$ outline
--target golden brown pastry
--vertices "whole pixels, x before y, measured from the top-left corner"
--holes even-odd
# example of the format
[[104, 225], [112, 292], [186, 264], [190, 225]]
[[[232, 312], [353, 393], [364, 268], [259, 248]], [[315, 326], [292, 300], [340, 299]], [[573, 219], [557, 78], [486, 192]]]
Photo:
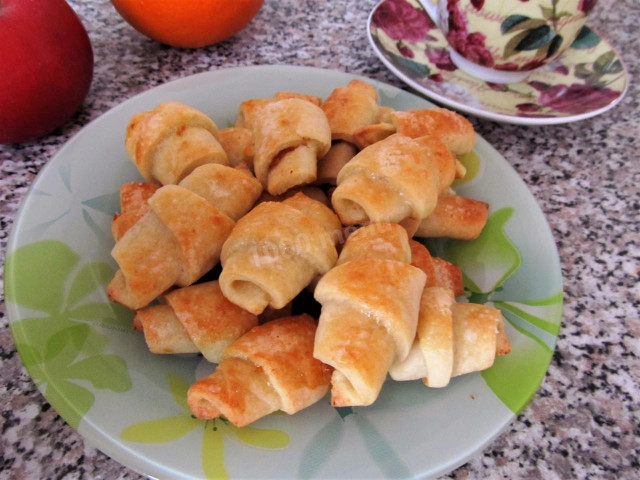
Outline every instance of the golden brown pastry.
[[446, 146], [442, 141], [435, 137], [423, 136], [414, 139], [417, 143], [424, 147], [430, 157], [435, 165], [438, 173], [438, 192], [441, 193], [448, 190], [457, 176], [458, 171], [458, 163], [457, 159]]
[[332, 145], [327, 154], [322, 157], [318, 160], [318, 165], [317, 178], [315, 183], [319, 185], [336, 185], [338, 173], [356, 154], [358, 150], [355, 145], [345, 141], [335, 141]]
[[298, 193], [302, 193], [306, 196], [323, 204], [329, 207], [330, 203], [326, 193], [320, 188], [316, 186], [304, 185], [306, 186], [295, 187], [286, 191], [285, 193], [278, 195], [272, 195], [265, 191], [261, 195], [257, 203], [265, 202], [268, 201], [279, 202], [296, 195]]
[[253, 131], [255, 127], [256, 120], [260, 115], [260, 109], [264, 106], [278, 100], [289, 99], [293, 98], [307, 101], [317, 106], [321, 105], [322, 101], [319, 97], [312, 95], [302, 94], [294, 92], [284, 91], [274, 93], [274, 97], [268, 98], [259, 98], [247, 100], [240, 104], [236, 118], [235, 127], [241, 127]]
[[355, 145], [361, 150], [372, 144], [382, 140], [396, 132], [392, 124], [381, 122], [374, 124], [368, 125], [361, 128], [353, 134]]
[[366, 228], [359, 228], [350, 234], [341, 251], [340, 255], [336, 264], [338, 265], [350, 261], [369, 258], [388, 259], [411, 264], [412, 258], [411, 240], [407, 240], [407, 232], [396, 224], [382, 223], [368, 225]]
[[125, 143], [128, 154], [142, 175], [147, 181], [160, 183], [164, 185], [177, 184], [197, 167], [209, 163], [228, 165], [227, 155], [219, 142], [219, 133], [216, 125], [207, 115], [181, 102], [163, 102], [150, 111], [138, 113], [132, 117], [127, 127]]
[[255, 120], [253, 130], [255, 152], [253, 165], [256, 176], [271, 195], [281, 194], [294, 187], [309, 184], [317, 179], [317, 160], [327, 153], [331, 145], [331, 133], [325, 114], [319, 107], [308, 101], [296, 98], [272, 101], [260, 108], [260, 113]]
[[167, 185], [157, 190], [149, 200], [150, 210], [118, 240], [111, 253], [120, 267], [107, 288], [109, 298], [132, 309], [142, 308], [173, 285], [186, 286], [195, 282], [218, 262], [223, 243], [234, 226], [234, 219], [250, 209], [262, 191], [261, 184], [246, 171], [210, 163], [195, 170], [178, 185]]
[[409, 355], [403, 360], [394, 363], [390, 370], [391, 377], [396, 380], [413, 380], [422, 378], [425, 385], [431, 387], [445, 387], [452, 377], [486, 369], [493, 365], [496, 355], [509, 353], [510, 347], [504, 329], [502, 316], [499, 310], [489, 306], [470, 303], [456, 303], [452, 290], [442, 287], [426, 287], [422, 295], [416, 339]]
[[379, 222], [400, 223], [414, 218], [415, 227], [434, 210], [441, 186], [440, 173], [438, 166], [440, 150], [432, 149], [406, 136], [395, 134], [362, 150], [341, 169], [337, 179], [337, 187], [332, 195], [332, 205], [344, 225], [363, 224], [369, 222]]
[[256, 119], [259, 117], [260, 108], [275, 100], [272, 98], [257, 98], [244, 101], [239, 106], [234, 127], [243, 128], [253, 132]]
[[455, 155], [461, 155], [472, 151], [475, 144], [475, 134], [472, 124], [464, 117], [450, 110], [443, 108], [427, 109], [391, 112], [384, 117], [394, 126], [395, 132], [413, 138], [428, 136], [439, 138]]
[[245, 426], [277, 410], [293, 414], [313, 404], [322, 398], [328, 391], [331, 368], [312, 357], [316, 324], [313, 318], [305, 314], [277, 319], [255, 327], [226, 348], [215, 372], [193, 384], [188, 390], [187, 401], [193, 415], [201, 419], [212, 419], [222, 415], [237, 427]]
[[262, 202], [239, 220], [222, 248], [221, 261], [223, 267], [219, 280], [224, 294], [234, 303], [255, 314], [259, 314], [268, 306], [277, 309], [284, 307], [318, 275], [325, 273], [336, 263], [337, 255], [332, 232], [341, 230], [339, 220], [329, 208], [301, 193], [297, 194], [280, 202]]
[[415, 236], [429, 238], [442, 237], [464, 240], [473, 240], [479, 236], [487, 222], [488, 214], [488, 203], [463, 197], [447, 191], [442, 193], [439, 197], [434, 211], [420, 223]]
[[127, 182], [120, 187], [120, 194], [121, 214], [115, 214], [111, 226], [112, 235], [117, 242], [124, 234], [130, 228], [149, 211], [150, 207], [148, 203], [149, 199], [161, 185], [153, 183], [139, 182]]
[[302, 94], [297, 92], [285, 91], [280, 91], [275, 93], [273, 98], [276, 100], [290, 99], [292, 98], [304, 100], [312, 103], [317, 106], [321, 106], [322, 102], [321, 98], [317, 96], [308, 94]]
[[150, 352], [160, 354], [185, 353], [201, 353], [209, 362], [218, 363], [225, 348], [242, 335], [258, 324], [258, 317], [233, 304], [224, 297], [217, 281], [211, 281], [169, 291], [162, 299], [165, 304], [149, 306], [137, 311], [134, 320], [134, 328], [142, 330]]
[[410, 239], [409, 243], [411, 251], [411, 264], [421, 269], [427, 276], [426, 287], [438, 286], [448, 288], [453, 291], [456, 297], [463, 295], [464, 291], [462, 272], [458, 266], [438, 257], [433, 257], [425, 246], [417, 241]]
[[219, 137], [220, 143], [227, 155], [229, 164], [234, 167], [240, 164], [245, 164], [248, 168], [252, 168], [254, 152], [252, 133], [249, 129], [240, 127], [227, 127], [219, 130]]
[[180, 186], [202, 197], [232, 219], [236, 221], [252, 208], [262, 192], [262, 187], [244, 164], [240, 164], [234, 168], [211, 164], [199, 168], [181, 182]]
[[328, 119], [333, 140], [343, 140], [356, 145], [355, 134], [364, 127], [377, 123], [379, 111], [377, 91], [373, 86], [361, 80], [353, 79], [345, 86], [335, 88], [322, 104], [322, 108]]
[[[314, 296], [322, 305], [314, 349], [314, 357], [335, 368], [331, 380], [331, 400], [333, 406], [360, 406], [369, 405], [375, 401], [386, 378], [390, 366], [406, 357], [415, 338], [420, 298], [426, 279], [424, 272], [408, 263], [407, 259], [410, 251], [406, 232], [399, 225], [389, 224], [383, 227], [372, 223], [350, 235], [341, 254], [339, 263], [321, 278], [316, 287]], [[374, 241], [378, 235], [384, 240], [378, 242]], [[380, 248], [371, 248], [377, 244]]]

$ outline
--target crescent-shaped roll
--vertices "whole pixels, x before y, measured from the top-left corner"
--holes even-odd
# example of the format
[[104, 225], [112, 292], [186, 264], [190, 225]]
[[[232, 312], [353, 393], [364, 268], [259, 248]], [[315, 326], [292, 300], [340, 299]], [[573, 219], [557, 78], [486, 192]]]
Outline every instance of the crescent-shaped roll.
[[183, 353], [201, 353], [209, 362], [218, 363], [225, 348], [242, 335], [258, 324], [258, 317], [233, 304], [224, 297], [217, 281], [211, 281], [172, 290], [162, 298], [165, 304], [149, 306], [138, 310], [134, 318], [134, 328], [142, 330], [150, 352], [160, 354]]
[[233, 168], [215, 164], [209, 164], [199, 168], [181, 182], [180, 186], [202, 197], [232, 219], [236, 221], [252, 208], [263, 191], [261, 185], [243, 163]]
[[314, 348], [314, 357], [335, 368], [332, 377], [331, 401], [334, 406], [368, 406], [376, 400], [390, 368], [394, 361], [402, 361], [407, 355], [415, 338], [420, 298], [426, 279], [424, 272], [406, 262], [409, 250], [407, 233], [398, 225], [388, 225], [382, 235], [385, 240], [401, 244], [376, 250], [371, 248], [375, 235], [367, 231], [377, 226], [373, 224], [359, 229], [347, 239], [343, 253], [347, 260], [334, 267], [320, 279], [313, 295], [322, 306]]
[[290, 188], [311, 183], [317, 179], [317, 160], [327, 153], [331, 145], [331, 131], [325, 114], [319, 107], [308, 101], [296, 98], [291, 98], [267, 103], [260, 110], [260, 115], [255, 119], [253, 131], [255, 152], [253, 165], [256, 176], [270, 194], [277, 195], [285, 192]]
[[356, 154], [358, 150], [355, 145], [345, 141], [335, 141], [332, 145], [327, 154], [322, 157], [318, 160], [318, 167], [316, 184], [321, 185], [327, 184], [332, 185], [336, 185], [336, 180], [339, 172]]
[[433, 257], [425, 246], [417, 241], [410, 239], [409, 242], [411, 253], [411, 264], [421, 269], [427, 276], [427, 281], [424, 287], [430, 287], [434, 286], [445, 287], [453, 291], [456, 297], [463, 295], [464, 289], [462, 271], [458, 266], [438, 257]]
[[227, 127], [219, 130], [219, 135], [220, 143], [227, 155], [229, 164], [234, 167], [240, 164], [244, 164], [251, 169], [253, 162], [254, 150], [252, 133], [249, 129], [240, 127]]
[[343, 140], [356, 145], [355, 134], [366, 126], [377, 123], [379, 111], [377, 90], [371, 85], [361, 80], [353, 79], [345, 86], [335, 88], [322, 104], [322, 108], [328, 119], [331, 130], [332, 140]]
[[227, 156], [219, 141], [219, 134], [216, 124], [204, 113], [183, 103], [173, 101], [159, 104], [154, 109], [134, 115], [127, 126], [125, 144], [129, 156], [143, 177], [148, 181], [157, 182], [164, 185], [177, 184], [197, 167], [209, 163], [228, 164]]
[[321, 98], [315, 95], [306, 94], [302, 94], [297, 92], [285, 91], [280, 91], [275, 93], [273, 98], [276, 100], [291, 99], [299, 99], [307, 101], [317, 106], [321, 106], [322, 102]]
[[126, 182], [120, 188], [120, 194], [121, 214], [115, 214], [111, 225], [111, 229], [113, 237], [117, 241], [141, 218], [149, 211], [150, 207], [148, 203], [149, 199], [161, 185], [155, 183], [139, 182]]
[[284, 307], [316, 277], [328, 271], [336, 262], [337, 256], [333, 231], [340, 231], [340, 222], [331, 209], [301, 193], [297, 194], [280, 202], [262, 202], [240, 219], [224, 244], [221, 255], [222, 270], [219, 279], [222, 290], [229, 300], [255, 314], [259, 314], [268, 306], [277, 309]]
[[360, 228], [350, 234], [341, 251], [336, 265], [355, 260], [370, 258], [385, 259], [400, 261], [406, 263], [411, 263], [412, 257], [411, 240], [407, 241], [407, 234], [404, 229], [395, 224], [381, 223], [368, 225], [366, 228]]
[[471, 303], [456, 303], [452, 290], [442, 287], [426, 287], [422, 295], [416, 339], [408, 356], [391, 367], [390, 374], [394, 380], [413, 380], [422, 378], [425, 385], [431, 387], [445, 387], [452, 377], [486, 369], [493, 365], [496, 355], [508, 354], [511, 348], [504, 330], [503, 319], [500, 311], [490, 306]]
[[289, 414], [295, 413], [319, 401], [328, 392], [331, 369], [312, 356], [316, 325], [315, 320], [307, 314], [277, 319], [255, 327], [227, 347], [215, 372], [195, 382], [188, 390], [187, 401], [193, 415], [201, 419], [212, 419], [222, 415], [237, 427], [243, 427], [275, 411], [281, 410]]
[[450, 110], [443, 108], [426, 109], [403, 111], [393, 111], [385, 115], [385, 119], [395, 127], [395, 132], [413, 138], [428, 136], [438, 138], [456, 155], [461, 155], [472, 151], [475, 144], [475, 133], [472, 124], [464, 117]]
[[473, 240], [479, 236], [487, 222], [488, 214], [488, 204], [484, 202], [459, 196], [450, 192], [443, 192], [439, 197], [434, 211], [420, 223], [415, 236], [429, 238], [443, 237], [464, 240]]
[[286, 99], [298, 99], [307, 101], [319, 107], [322, 102], [321, 98], [313, 95], [301, 94], [296, 92], [282, 91], [275, 93], [273, 97], [269, 98], [258, 98], [246, 100], [239, 105], [235, 123], [235, 127], [241, 127], [253, 131], [257, 120], [261, 114], [260, 109], [264, 106], [275, 101]]
[[342, 168], [337, 177], [337, 186], [332, 195], [332, 205], [344, 225], [351, 225], [378, 222], [400, 223], [408, 219], [416, 219], [416, 224], [431, 213], [435, 207], [440, 187], [439, 172], [436, 160], [440, 151], [433, 152], [417, 141], [405, 136], [394, 134], [362, 150]]
[[116, 242], [111, 254], [120, 267], [107, 288], [109, 298], [132, 309], [142, 308], [173, 285], [186, 286], [195, 282], [218, 262], [223, 244], [234, 226], [234, 219], [249, 210], [263, 189], [258, 181], [247, 172], [216, 164], [200, 166], [178, 185], [167, 185], [157, 190], [149, 200], [150, 210]]
[[438, 179], [438, 184], [437, 188], [439, 193], [445, 192], [450, 187], [457, 176], [458, 170], [457, 165], [460, 163], [442, 141], [435, 137], [424, 136], [415, 138], [415, 141], [425, 148], [436, 167]]

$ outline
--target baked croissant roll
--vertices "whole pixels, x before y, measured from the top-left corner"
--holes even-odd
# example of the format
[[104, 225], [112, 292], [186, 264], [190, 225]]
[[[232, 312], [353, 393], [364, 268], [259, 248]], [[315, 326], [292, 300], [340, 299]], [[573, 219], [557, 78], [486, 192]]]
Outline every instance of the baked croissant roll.
[[244, 163], [247, 167], [252, 168], [254, 152], [252, 132], [249, 129], [240, 127], [227, 127], [219, 130], [220, 143], [227, 155], [228, 159], [230, 165], [234, 167]]
[[219, 142], [219, 134], [216, 124], [205, 114], [181, 102], [163, 102], [150, 111], [138, 113], [132, 117], [127, 127], [125, 145], [129, 156], [141, 174], [147, 181], [160, 183], [164, 185], [177, 184], [197, 167], [209, 163], [228, 165], [227, 155]]
[[235, 127], [241, 127], [253, 131], [257, 120], [261, 114], [260, 109], [264, 106], [275, 101], [294, 98], [310, 102], [319, 107], [322, 102], [321, 98], [313, 95], [301, 94], [296, 92], [282, 91], [275, 93], [273, 97], [269, 98], [258, 98], [246, 100], [240, 104], [235, 123]]
[[149, 200], [150, 210], [117, 241], [111, 253], [120, 267], [106, 289], [111, 299], [132, 309], [142, 308], [173, 285], [186, 286], [195, 282], [218, 262], [223, 243], [234, 226], [234, 220], [250, 209], [262, 190], [261, 184], [246, 171], [215, 164], [200, 166], [178, 185], [167, 185], [157, 190]]
[[471, 303], [456, 303], [452, 290], [442, 287], [427, 287], [422, 294], [416, 340], [408, 356], [391, 367], [390, 374], [394, 380], [413, 380], [422, 378], [425, 385], [431, 387], [445, 387], [452, 377], [486, 369], [493, 365], [496, 355], [509, 353], [510, 346], [504, 330], [504, 324], [500, 311], [490, 306]]
[[318, 160], [317, 175], [316, 184], [321, 185], [325, 184], [336, 185], [338, 173], [356, 154], [358, 150], [355, 145], [345, 141], [335, 141], [332, 145], [327, 154], [322, 157]]
[[201, 419], [212, 419], [222, 415], [237, 427], [243, 427], [277, 410], [293, 414], [313, 404], [322, 398], [328, 391], [331, 368], [312, 357], [316, 324], [314, 319], [307, 314], [277, 319], [253, 328], [225, 349], [222, 359], [214, 373], [194, 383], [188, 390], [187, 401], [193, 415]]
[[187, 353], [201, 353], [209, 362], [218, 363], [225, 348], [242, 335], [258, 324], [258, 317], [233, 304], [224, 297], [217, 281], [211, 281], [169, 291], [162, 299], [165, 304], [149, 306], [138, 310], [134, 318], [134, 328], [142, 330], [150, 352], [160, 354]]
[[342, 248], [340, 255], [336, 264], [339, 265], [346, 262], [355, 260], [371, 258], [393, 260], [408, 263], [412, 263], [412, 240], [408, 240], [406, 231], [395, 224], [383, 223], [369, 224], [366, 228], [360, 228], [351, 233]]
[[487, 222], [488, 214], [488, 204], [484, 202], [459, 196], [451, 192], [446, 191], [439, 195], [434, 211], [429, 216], [422, 220], [416, 232], [415, 236], [428, 238], [443, 237], [464, 240], [473, 240], [479, 236]]
[[[331, 378], [331, 401], [333, 406], [368, 406], [376, 400], [392, 364], [403, 360], [409, 352], [415, 337], [420, 298], [426, 279], [424, 272], [406, 262], [410, 252], [407, 235], [403, 228], [395, 224], [371, 224], [356, 231], [348, 238], [337, 265], [322, 277], [316, 287], [314, 296], [322, 306], [314, 348], [314, 357], [335, 368]], [[381, 248], [371, 248], [376, 244]], [[372, 229], [379, 230], [371, 234]]]
[[255, 152], [253, 165], [255, 174], [269, 193], [275, 195], [281, 194], [293, 187], [312, 183], [317, 179], [317, 159], [327, 153], [331, 145], [331, 131], [324, 112], [317, 106], [308, 101], [296, 98], [273, 101], [261, 107], [259, 116], [255, 119], [253, 131]]
[[384, 118], [393, 125], [395, 132], [413, 138], [428, 136], [438, 138], [456, 155], [461, 155], [472, 151], [475, 144], [475, 134], [472, 124], [464, 117], [450, 110], [443, 108], [388, 112]]
[[438, 257], [433, 257], [425, 246], [417, 241], [410, 239], [409, 242], [411, 253], [411, 264], [421, 269], [427, 276], [425, 287], [437, 286], [447, 288], [453, 291], [455, 298], [464, 294], [464, 289], [462, 271], [458, 266]]
[[336, 263], [337, 255], [332, 231], [340, 232], [340, 222], [331, 209], [301, 193], [297, 194], [280, 202], [262, 202], [239, 220], [222, 248], [221, 261], [223, 267], [219, 279], [222, 290], [228, 299], [257, 316], [268, 306], [277, 309], [284, 307], [318, 275], [325, 273]]
[[149, 211], [150, 207], [148, 203], [149, 199], [161, 185], [153, 183], [139, 182], [127, 182], [122, 185], [120, 189], [120, 194], [121, 214], [115, 214], [111, 226], [112, 235], [117, 242], [124, 234], [130, 228]]
[[352, 144], [356, 144], [356, 134], [365, 127], [377, 123], [379, 112], [378, 97], [376, 89], [371, 85], [361, 80], [353, 79], [345, 86], [335, 88], [322, 104], [322, 108], [328, 119], [331, 130], [332, 139], [346, 141]]
[[362, 150], [341, 169], [337, 178], [337, 187], [332, 195], [332, 205], [344, 225], [351, 225], [378, 222], [400, 223], [413, 219], [416, 227], [419, 222], [430, 214], [435, 207], [440, 189], [444, 188], [440, 165], [445, 163], [439, 158], [444, 155], [453, 166], [453, 159], [444, 146], [438, 148], [437, 141], [421, 143], [406, 136], [395, 134]]

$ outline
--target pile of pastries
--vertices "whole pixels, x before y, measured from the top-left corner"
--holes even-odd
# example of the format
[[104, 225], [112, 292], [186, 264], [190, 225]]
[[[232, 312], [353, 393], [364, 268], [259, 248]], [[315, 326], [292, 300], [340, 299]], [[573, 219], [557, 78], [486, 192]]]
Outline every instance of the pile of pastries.
[[108, 286], [109, 298], [136, 311], [133, 327], [142, 331], [151, 353], [198, 353], [217, 365], [214, 373], [193, 383], [188, 392], [188, 404], [195, 417], [206, 419], [222, 416], [241, 427], [279, 409], [291, 415], [330, 394], [333, 406], [365, 406], [374, 403], [389, 375], [393, 381], [422, 380], [427, 387], [445, 387], [453, 376], [490, 368], [496, 356], [511, 351], [499, 310], [459, 299], [463, 293], [461, 269], [431, 254], [415, 237], [447, 237], [471, 241], [479, 235], [487, 220], [488, 204], [459, 196], [451, 189], [452, 182], [466, 173], [457, 156], [472, 151], [476, 138], [470, 122], [446, 108], [400, 111], [379, 105], [376, 89], [366, 81], [354, 80], [333, 90], [326, 99], [293, 92], [277, 92], [273, 97], [250, 99], [240, 104], [235, 126], [219, 129], [209, 116], [186, 104], [168, 101], [132, 117], [126, 129], [126, 151], [146, 181], [125, 183], [120, 190], [121, 208], [111, 224], [116, 243], [111, 253], [120, 267]]

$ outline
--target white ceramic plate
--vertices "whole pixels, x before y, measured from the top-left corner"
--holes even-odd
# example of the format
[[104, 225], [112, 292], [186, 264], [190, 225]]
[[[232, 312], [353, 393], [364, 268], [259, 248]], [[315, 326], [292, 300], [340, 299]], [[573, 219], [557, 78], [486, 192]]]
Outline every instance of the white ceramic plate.
[[494, 84], [477, 79], [458, 69], [451, 60], [446, 39], [440, 30], [435, 26], [418, 0], [383, 0], [370, 13], [367, 28], [370, 43], [374, 51], [391, 72], [414, 89], [445, 106], [476, 116], [505, 123], [524, 125], [544, 125], [569, 123], [599, 115], [616, 106], [623, 98], [628, 88], [629, 76], [621, 57], [607, 41], [586, 27], [568, 50], [552, 63], [534, 72], [524, 81], [506, 84]]
[[[98, 118], [70, 140], [41, 172], [23, 203], [10, 239], [5, 269], [5, 289], [10, 325], [21, 359], [38, 387], [61, 416], [93, 444], [123, 464], [143, 474], [171, 479], [224, 478], [409, 478], [433, 476], [452, 470], [486, 447], [526, 405], [545, 375], [561, 321], [562, 289], [558, 257], [550, 230], [535, 200], [514, 170], [484, 139], [478, 138], [475, 153], [463, 159], [470, 173], [456, 188], [462, 195], [487, 201], [491, 207], [489, 224], [480, 238], [472, 243], [444, 241], [430, 243], [432, 251], [461, 265], [471, 301], [496, 305], [504, 314], [513, 351], [485, 372], [455, 378], [446, 389], [428, 389], [420, 382], [387, 382], [378, 401], [370, 408], [331, 408], [328, 397], [296, 415], [273, 414], [241, 430], [220, 419], [206, 422], [193, 419], [185, 405], [185, 392], [203, 366], [197, 357], [160, 356], [149, 353], [141, 334], [130, 329], [132, 313], [108, 301], [103, 289], [117, 268], [108, 254], [113, 244], [110, 233], [111, 217], [118, 209], [118, 188], [125, 182], [140, 178], [124, 149], [125, 126], [132, 115], [167, 100], [180, 100], [208, 113], [220, 127], [233, 123], [239, 102], [288, 90], [326, 97], [334, 87], [345, 85], [354, 75], [310, 68], [261, 66], [213, 71], [181, 79], [152, 89], [129, 100]], [[431, 107], [427, 101], [388, 85], [371, 81], [379, 91], [380, 103], [400, 110]]]

